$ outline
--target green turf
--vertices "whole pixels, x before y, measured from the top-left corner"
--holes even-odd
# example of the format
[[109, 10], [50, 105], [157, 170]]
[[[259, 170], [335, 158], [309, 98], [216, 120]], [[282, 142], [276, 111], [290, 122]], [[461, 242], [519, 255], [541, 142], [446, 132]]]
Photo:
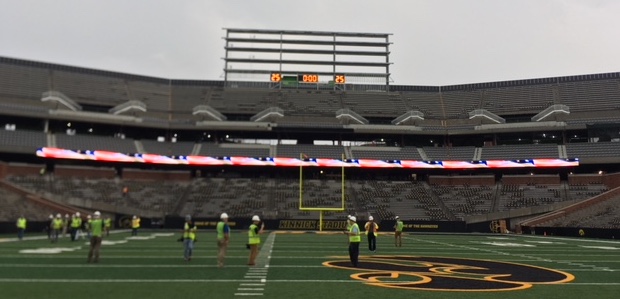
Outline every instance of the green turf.
[[[176, 241], [177, 235], [155, 236], [151, 232], [143, 231], [140, 236], [154, 236], [146, 240], [128, 240], [124, 243], [103, 246], [99, 264], [86, 264], [87, 247], [85, 241], [73, 242], [63, 238], [55, 245], [45, 239], [16, 242], [0, 241], [0, 298], [70, 298], [78, 293], [81, 298], [194, 298], [236, 298], [260, 296], [240, 296], [235, 293], [260, 293], [266, 298], [481, 298], [616, 298], [620, 291], [620, 242], [596, 240], [525, 236], [477, 235], [405, 235], [403, 248], [394, 248], [392, 236], [379, 236], [377, 253], [368, 252], [365, 242], [361, 243], [361, 262], [370, 261], [366, 257], [391, 256], [444, 257], [501, 261], [558, 270], [574, 275], [574, 280], [567, 283], [542, 285], [536, 284], [524, 290], [498, 291], [457, 292], [398, 289], [366, 284], [351, 278], [353, 274], [373, 271], [361, 269], [347, 269], [329, 268], [321, 264], [326, 261], [341, 260], [348, 261], [346, 236], [340, 235], [298, 234], [276, 234], [270, 253], [265, 245], [260, 257], [259, 271], [251, 270], [246, 265], [249, 251], [245, 247], [245, 233], [233, 232], [225, 269], [217, 269], [215, 257], [216, 253], [215, 234], [211, 232], [199, 232], [193, 261], [184, 262], [182, 244]], [[23, 254], [19, 250], [53, 247], [72, 248], [76, 250], [53, 254]], [[110, 241], [125, 241], [129, 233], [117, 233], [106, 239]], [[401, 273], [397, 281], [416, 281], [422, 278]], [[266, 275], [266, 282], [260, 282], [261, 275]], [[267, 243], [267, 235], [262, 235], [263, 242]], [[406, 266], [419, 266], [414, 261]]]

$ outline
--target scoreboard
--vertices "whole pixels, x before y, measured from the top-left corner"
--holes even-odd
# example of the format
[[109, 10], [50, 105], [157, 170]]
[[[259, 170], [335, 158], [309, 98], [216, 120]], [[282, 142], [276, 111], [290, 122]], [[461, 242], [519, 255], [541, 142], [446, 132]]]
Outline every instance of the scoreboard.
[[[317, 74], [306, 73], [302, 74], [298, 74], [295, 76], [285, 76], [281, 73], [275, 72], [270, 74], [270, 81], [273, 82], [290, 81], [294, 81], [300, 83], [318, 83], [320, 82], [319, 78], [321, 77]], [[343, 74], [337, 74], [332, 77], [333, 83], [338, 84], [346, 84], [346, 76]]]

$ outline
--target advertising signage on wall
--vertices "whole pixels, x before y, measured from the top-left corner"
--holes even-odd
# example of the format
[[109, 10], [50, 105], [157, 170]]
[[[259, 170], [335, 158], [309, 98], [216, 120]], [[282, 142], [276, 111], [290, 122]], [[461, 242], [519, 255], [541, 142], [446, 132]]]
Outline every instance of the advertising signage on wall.
[[36, 151], [36, 155], [43, 158], [85, 160], [89, 161], [112, 162], [140, 163], [149, 164], [201, 166], [277, 166], [281, 167], [300, 166], [337, 167], [372, 168], [395, 168], [418, 169], [470, 169], [515, 168], [573, 167], [579, 165], [579, 160], [575, 158], [571, 159], [533, 159], [511, 160], [463, 161], [431, 161], [397, 160], [346, 159], [346, 160], [318, 158], [303, 159], [270, 157], [234, 157], [182, 156], [166, 156], [150, 154], [126, 154], [115, 152], [94, 150], [78, 151], [65, 149], [44, 147]]

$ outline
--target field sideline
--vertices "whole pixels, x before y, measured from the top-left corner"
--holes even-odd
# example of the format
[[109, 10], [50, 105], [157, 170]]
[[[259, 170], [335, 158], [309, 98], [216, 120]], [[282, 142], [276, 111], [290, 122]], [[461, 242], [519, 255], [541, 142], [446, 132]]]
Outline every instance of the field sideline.
[[227, 257], [227, 265], [222, 270], [216, 267], [215, 232], [199, 232], [193, 261], [184, 262], [182, 244], [176, 241], [180, 233], [144, 230], [135, 239], [127, 232], [118, 232], [106, 238], [98, 265], [85, 263], [88, 247], [84, 240], [72, 242], [65, 238], [53, 245], [44, 237], [35, 240], [9, 241], [13, 236], [0, 236], [0, 286], [2, 298], [67, 298], [74, 296], [90, 298], [136, 298], [147, 297], [151, 299], [180, 297], [187, 298], [241, 298], [245, 297], [280, 298], [341, 298], [348, 297], [381, 298], [495, 298], [615, 298], [620, 292], [620, 242], [611, 240], [577, 239], [520, 235], [433, 235], [405, 234], [402, 248], [394, 247], [393, 236], [379, 235], [377, 252], [369, 252], [364, 239], [360, 247], [360, 268], [351, 268], [348, 261], [346, 236], [337, 234], [293, 233], [270, 233], [262, 236], [262, 246], [256, 267], [247, 267], [248, 251], [245, 247], [246, 234], [234, 231]]

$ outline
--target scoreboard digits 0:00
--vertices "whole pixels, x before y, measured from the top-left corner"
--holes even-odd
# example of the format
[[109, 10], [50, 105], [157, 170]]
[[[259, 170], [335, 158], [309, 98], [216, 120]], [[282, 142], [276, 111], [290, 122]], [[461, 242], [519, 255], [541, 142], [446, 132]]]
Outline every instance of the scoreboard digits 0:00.
[[299, 82], [308, 83], [318, 83], [319, 81], [319, 76], [316, 74], [299, 74], [298, 76], [298, 80]]
[[[288, 82], [293, 81], [297, 78], [297, 82], [304, 83], [319, 83], [319, 74], [299, 74], [295, 77], [296, 76], [283, 76], [283, 74], [274, 72], [270, 76], [270, 82], [280, 82], [284, 80]], [[333, 83], [338, 84], [346, 84], [346, 76], [343, 74], [336, 74], [333, 78]]]

